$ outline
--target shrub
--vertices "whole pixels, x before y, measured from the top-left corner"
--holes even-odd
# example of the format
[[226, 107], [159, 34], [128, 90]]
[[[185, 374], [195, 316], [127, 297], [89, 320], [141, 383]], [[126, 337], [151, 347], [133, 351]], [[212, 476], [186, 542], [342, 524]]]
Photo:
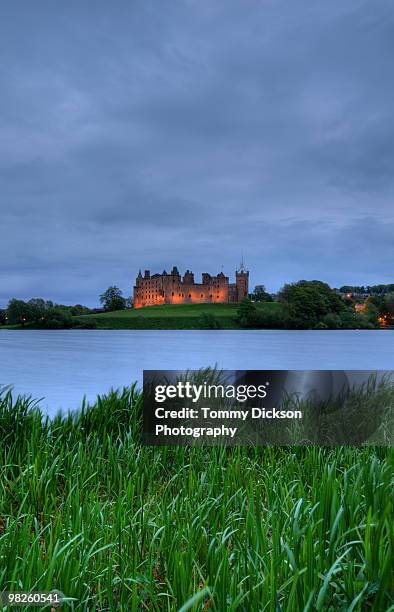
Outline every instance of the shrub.
[[[323, 317], [320, 323], [324, 326], [325, 329], [338, 329], [344, 327], [346, 327], [346, 323], [345, 325], [342, 324], [346, 321], [343, 321], [341, 317], [337, 314], [333, 313], [329, 313]], [[350, 326], [353, 327], [353, 325]]]
[[75, 323], [72, 317], [70, 312], [57, 307], [55, 307], [47, 311], [42, 318], [37, 324], [37, 326], [43, 329], [68, 329], [73, 328]]
[[319, 323], [318, 322], [314, 328], [316, 330], [324, 330], [329, 329], [328, 325], [325, 323], [321, 321]]
[[253, 303], [247, 298], [241, 301], [236, 315], [236, 319], [240, 326], [244, 328], [253, 327], [253, 323], [255, 320], [257, 310]]
[[0, 326], [8, 324], [7, 323], [7, 314], [6, 310], [0, 309]]
[[221, 323], [219, 319], [217, 317], [210, 313], [203, 313], [199, 319], [199, 326], [203, 329], [221, 329]]
[[71, 307], [70, 310], [72, 316], [77, 316], [90, 314], [91, 310], [87, 307], [79, 304], [76, 305]]
[[289, 326], [289, 320], [285, 309], [280, 309], [273, 311], [261, 312], [257, 311], [254, 315], [251, 320], [251, 326], [258, 329], [287, 329]]
[[78, 319], [75, 319], [73, 323], [73, 327], [76, 329], [97, 329], [97, 322], [94, 320], [86, 320], [86, 321]]

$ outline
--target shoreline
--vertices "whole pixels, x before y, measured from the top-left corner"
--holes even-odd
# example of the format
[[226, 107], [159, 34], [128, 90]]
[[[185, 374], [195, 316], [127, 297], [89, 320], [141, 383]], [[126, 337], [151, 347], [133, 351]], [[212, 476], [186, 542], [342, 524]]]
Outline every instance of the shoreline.
[[210, 329], [199, 327], [191, 327], [187, 328], [181, 327], [162, 328], [152, 327], [108, 327], [86, 328], [48, 328], [25, 326], [1, 326], [0, 331], [40, 331], [44, 332], [51, 331], [85, 332], [120, 331], [182, 331], [222, 332], [234, 332], [238, 331], [247, 332], [251, 332], [260, 331], [265, 332], [269, 331], [274, 332], [304, 332], [308, 331], [315, 332], [336, 332], [341, 331], [346, 332], [353, 331], [357, 332], [390, 331], [394, 331], [394, 325], [392, 326], [383, 326], [375, 328], [332, 328], [328, 329], [306, 328], [256, 328], [247, 328], [237, 327]]

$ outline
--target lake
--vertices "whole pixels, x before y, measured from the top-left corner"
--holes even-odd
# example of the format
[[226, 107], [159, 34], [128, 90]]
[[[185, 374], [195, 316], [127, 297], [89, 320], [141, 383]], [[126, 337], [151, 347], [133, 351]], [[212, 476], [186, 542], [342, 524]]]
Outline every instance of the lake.
[[256, 330], [216, 330], [198, 331], [132, 330], [98, 331], [92, 330], [22, 331], [0, 330], [0, 385], [13, 385], [16, 392], [42, 399], [41, 407], [51, 415], [58, 411], [78, 408], [84, 395], [90, 400], [110, 389], [129, 385], [134, 381], [142, 382], [142, 369], [194, 369], [216, 365], [222, 369], [295, 369], [394, 370], [394, 330], [298, 331]]

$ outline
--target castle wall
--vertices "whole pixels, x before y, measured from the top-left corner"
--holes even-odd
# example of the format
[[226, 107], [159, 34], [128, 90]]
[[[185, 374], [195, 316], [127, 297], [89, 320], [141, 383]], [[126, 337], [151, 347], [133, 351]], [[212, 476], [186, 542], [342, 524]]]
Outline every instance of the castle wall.
[[233, 283], [229, 285], [228, 300], [230, 302], [238, 302], [238, 296], [237, 287], [235, 283]]
[[171, 304], [184, 303], [204, 303], [208, 302], [213, 303], [224, 302], [228, 302], [228, 284], [220, 284], [219, 286], [215, 284], [182, 284], [171, 286], [165, 296], [165, 303]]

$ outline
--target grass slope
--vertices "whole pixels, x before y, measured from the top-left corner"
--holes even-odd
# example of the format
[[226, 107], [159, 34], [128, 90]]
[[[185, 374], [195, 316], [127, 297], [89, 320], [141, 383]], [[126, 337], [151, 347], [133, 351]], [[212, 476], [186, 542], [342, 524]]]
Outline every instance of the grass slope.
[[0, 399], [0, 590], [58, 589], [76, 600], [67, 610], [150, 610], [247, 611], [251, 610], [284, 611], [391, 610], [394, 602], [393, 565], [394, 528], [393, 513], [393, 449], [376, 447], [352, 448], [226, 448], [142, 447], [140, 443], [141, 396], [134, 388], [100, 397], [92, 407], [84, 406], [79, 414], [48, 420], [43, 417], [31, 401], [4, 392]]
[[[98, 328], [108, 329], [200, 329], [205, 327], [203, 315], [213, 315], [218, 321], [221, 328], [228, 329], [239, 328], [235, 319], [239, 305], [235, 303], [224, 303], [222, 304], [191, 304], [169, 305], [151, 306], [138, 309], [129, 309], [125, 310], [78, 317], [81, 321], [95, 320]], [[272, 302], [255, 304], [260, 311], [270, 312], [282, 306], [278, 303]]]

